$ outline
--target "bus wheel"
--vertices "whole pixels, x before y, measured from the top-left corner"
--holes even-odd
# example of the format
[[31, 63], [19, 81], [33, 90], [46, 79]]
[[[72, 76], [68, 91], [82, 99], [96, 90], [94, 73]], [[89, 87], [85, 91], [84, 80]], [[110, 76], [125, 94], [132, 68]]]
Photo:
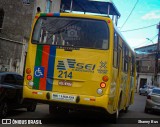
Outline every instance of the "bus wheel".
[[109, 119], [111, 123], [117, 123], [117, 120], [119, 116], [119, 109], [117, 109], [115, 113], [111, 115], [110, 119]]
[[111, 116], [111, 122], [113, 123], [117, 123], [118, 117], [119, 119], [120, 107], [122, 96], [121, 98], [122, 93], [121, 95], [120, 93], [120, 97], [118, 102], [118, 106], [115, 113]]
[[27, 111], [30, 112], [35, 112], [37, 104], [36, 101], [35, 103], [31, 103], [27, 108]]
[[69, 113], [69, 109], [64, 108], [56, 106], [52, 104], [50, 104], [49, 107], [49, 113], [52, 115], [65, 115]]
[[134, 94], [131, 93], [129, 104], [131, 105], [132, 103], [132, 95]]
[[126, 112], [127, 114], [128, 110], [129, 106], [128, 106], [123, 110], [125, 114]]

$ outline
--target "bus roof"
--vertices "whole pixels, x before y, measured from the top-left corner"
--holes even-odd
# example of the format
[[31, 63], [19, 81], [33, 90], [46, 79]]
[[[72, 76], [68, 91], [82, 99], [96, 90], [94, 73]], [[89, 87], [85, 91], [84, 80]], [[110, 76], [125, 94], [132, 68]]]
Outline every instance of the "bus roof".
[[112, 1], [110, 0], [62, 0], [61, 3], [61, 9], [66, 10], [75, 11], [87, 13], [94, 13], [108, 15], [115, 15], [119, 17], [120, 17], [120, 13], [119, 12]]

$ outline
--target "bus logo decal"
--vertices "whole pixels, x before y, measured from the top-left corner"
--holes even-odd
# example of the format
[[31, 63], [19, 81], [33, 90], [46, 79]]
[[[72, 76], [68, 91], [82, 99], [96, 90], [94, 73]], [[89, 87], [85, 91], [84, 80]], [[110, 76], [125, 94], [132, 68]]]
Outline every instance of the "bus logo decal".
[[70, 68], [75, 68], [76, 61], [73, 59], [67, 59], [69, 67]]
[[107, 63], [107, 62], [100, 61], [102, 62], [100, 62], [101, 66], [100, 64], [100, 69], [104, 68], [105, 70], [107, 66], [106, 67]]
[[60, 70], [66, 70], [65, 66], [63, 61], [58, 61], [57, 69]]
[[76, 61], [73, 59], [64, 59], [66, 60], [61, 61], [63, 60], [58, 61], [57, 69], [60, 70], [68, 70], [70, 68], [75, 68]]
[[59, 71], [65, 70], [72, 69], [72, 71], [85, 72], [95, 73], [94, 72], [94, 70], [96, 66], [95, 64], [91, 64], [81, 63], [77, 63], [75, 59], [66, 59], [64, 60], [60, 60], [58, 61], [57, 70], [61, 70]]
[[36, 66], [34, 69], [34, 77], [41, 78], [45, 77], [44, 76], [44, 67]]
[[98, 73], [101, 74], [106, 74], [108, 70], [107, 69], [107, 62], [105, 61], [101, 61], [100, 64], [99, 69], [97, 69]]

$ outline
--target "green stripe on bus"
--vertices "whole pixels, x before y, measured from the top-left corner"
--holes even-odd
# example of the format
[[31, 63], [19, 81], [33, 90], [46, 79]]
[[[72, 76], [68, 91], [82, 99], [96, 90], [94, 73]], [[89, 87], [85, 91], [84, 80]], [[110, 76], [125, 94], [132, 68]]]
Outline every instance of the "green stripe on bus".
[[[35, 62], [35, 66], [41, 66], [42, 56], [43, 46], [41, 45], [37, 45], [36, 58]], [[40, 78], [38, 78], [34, 77], [33, 83], [34, 81], [33, 89], [39, 89], [39, 86]]]
[[41, 13], [40, 16], [47, 16], [47, 14], [45, 13]]

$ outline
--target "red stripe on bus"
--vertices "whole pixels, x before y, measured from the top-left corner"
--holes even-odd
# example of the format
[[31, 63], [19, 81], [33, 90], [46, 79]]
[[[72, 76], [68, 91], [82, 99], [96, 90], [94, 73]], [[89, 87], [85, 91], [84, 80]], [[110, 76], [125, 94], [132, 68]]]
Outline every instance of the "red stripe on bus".
[[39, 89], [42, 90], [46, 90], [46, 83], [47, 77], [48, 67], [48, 63], [50, 48], [50, 46], [43, 46], [42, 59], [41, 67], [42, 65], [44, 68], [44, 77], [40, 79], [40, 84]]
[[47, 16], [53, 16], [55, 14], [51, 13], [48, 13]]
[[40, 18], [38, 17], [40, 16], [35, 16], [36, 19]]

